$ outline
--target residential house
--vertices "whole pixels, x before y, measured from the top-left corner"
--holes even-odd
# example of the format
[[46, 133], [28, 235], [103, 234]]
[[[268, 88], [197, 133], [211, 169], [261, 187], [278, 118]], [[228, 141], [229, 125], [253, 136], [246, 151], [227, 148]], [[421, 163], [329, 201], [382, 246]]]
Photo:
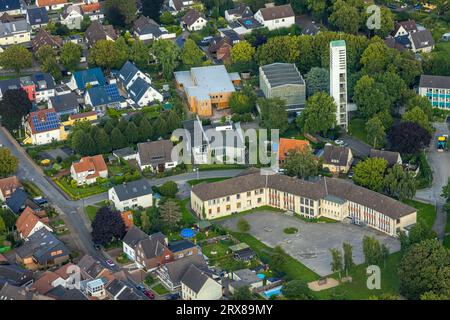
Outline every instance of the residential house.
[[213, 123], [204, 127], [198, 115], [196, 119], [188, 120], [183, 122], [183, 127], [185, 131], [182, 138], [184, 157], [190, 156], [192, 161], [197, 164], [212, 163], [211, 161], [215, 160], [224, 162], [245, 163], [245, 143], [243, 131], [239, 123], [234, 123], [228, 122], [224, 124], [220, 123]]
[[145, 170], [149, 168], [152, 172], [162, 172], [169, 169], [176, 167], [177, 161], [172, 160], [171, 152], [172, 154], [173, 145], [170, 140], [160, 140], [156, 141], [148, 142], [137, 144], [138, 151], [136, 160], [141, 170]]
[[4, 202], [12, 196], [12, 195], [16, 190], [17, 189], [22, 187], [22, 186], [17, 176], [12, 176], [6, 178], [0, 179], [0, 202]]
[[82, 9], [83, 16], [87, 16], [92, 21], [98, 21], [102, 23], [104, 19], [104, 14], [102, 6], [102, 2], [94, 2], [92, 3], [88, 3], [81, 6], [81, 11]]
[[101, 24], [97, 21], [93, 21], [90, 26], [89, 26], [85, 32], [85, 38], [88, 45], [92, 47], [97, 41], [102, 40], [106, 40], [115, 41], [118, 37], [112, 25], [103, 25]]
[[7, 283], [6, 283], [2, 286], [0, 286], [0, 301], [3, 300], [41, 300], [42, 298], [30, 292], [27, 288], [14, 286]]
[[180, 281], [181, 285], [181, 295], [183, 300], [218, 300], [222, 298], [222, 285], [217, 282], [210, 277], [207, 273], [203, 271], [193, 264], [192, 263], [184, 274]]
[[253, 17], [264, 26], [270, 30], [273, 30], [281, 28], [286, 28], [290, 27], [295, 24], [295, 15], [293, 10], [290, 4], [286, 4], [288, 5], [274, 6], [275, 7], [261, 8]]
[[73, 115], [78, 113], [79, 111], [80, 104], [78, 100], [78, 96], [73, 92], [63, 95], [58, 95], [51, 97], [48, 103], [49, 108], [53, 108], [57, 112], [60, 117], [66, 115]]
[[406, 21], [395, 22], [394, 29], [392, 33], [393, 37], [395, 38], [400, 37], [407, 36], [418, 31], [418, 29], [415, 20], [404, 20]]
[[17, 231], [19, 235], [22, 239], [26, 240], [35, 233], [44, 228], [48, 230], [49, 232], [53, 232], [52, 228], [49, 225], [49, 220], [44, 211], [36, 211], [27, 206], [23, 212], [19, 216], [15, 224]]
[[33, 284], [30, 288], [31, 292], [36, 292], [42, 295], [45, 295], [56, 286], [52, 285], [61, 277], [55, 272], [51, 271], [45, 271]]
[[226, 63], [230, 62], [231, 56], [231, 49], [233, 45], [231, 40], [227, 37], [222, 37], [218, 36], [220, 37], [214, 37], [210, 44], [208, 48], [208, 50], [210, 53], [215, 59], [224, 63]]
[[131, 287], [127, 285], [122, 281], [115, 279], [106, 285], [105, 290], [106, 288], [107, 297], [111, 300], [142, 300], [142, 297], [135, 292]]
[[177, 241], [169, 242], [168, 246], [170, 250], [173, 254], [173, 256], [175, 260], [183, 258], [187, 256], [196, 255], [197, 255], [199, 250], [198, 249], [197, 245], [190, 241], [186, 239], [182, 239]]
[[190, 111], [196, 113], [200, 116], [209, 117], [213, 115], [213, 107], [219, 110], [224, 109], [229, 107], [229, 99], [235, 90], [234, 84], [240, 84], [240, 79], [239, 75], [233, 73], [229, 74], [223, 65], [217, 65], [215, 66], [198, 67], [193, 68], [189, 71], [184, 71], [174, 72], [177, 88], [185, 92]]
[[254, 30], [265, 27], [264, 26], [263, 24], [262, 24], [257, 20], [253, 17], [245, 17], [235, 20], [237, 21], [229, 22], [228, 26], [231, 29], [240, 36], [243, 36], [250, 33]]
[[26, 136], [24, 142], [26, 144], [41, 145], [50, 143], [54, 141], [61, 141], [61, 126], [60, 119], [58, 114], [54, 109], [50, 109], [44, 109], [36, 111], [30, 113], [26, 122], [25, 123], [25, 134]]
[[41, 7], [45, 7], [47, 11], [51, 11], [50, 10], [54, 11], [62, 9], [68, 4], [68, 1], [66, 0], [36, 0], [36, 6]]
[[116, 84], [109, 84], [102, 86], [95, 86], [91, 88], [86, 90], [85, 96], [85, 104], [92, 107], [95, 111], [105, 113], [107, 109], [112, 108], [117, 110], [122, 108], [126, 106], [125, 99], [121, 96]]
[[83, 13], [80, 5], [76, 5], [74, 4], [68, 6], [64, 8], [63, 12], [60, 15], [60, 20], [61, 24], [67, 26], [70, 30], [77, 29], [81, 29], [81, 24], [83, 20]]
[[25, 269], [20, 266], [16, 264], [0, 264], [0, 288], [6, 283], [13, 286], [21, 287], [25, 287], [33, 283], [33, 271]]
[[45, 46], [49, 46], [57, 52], [59, 52], [63, 45], [63, 41], [62, 40], [59, 36], [55, 36], [51, 35], [48, 31], [42, 28], [40, 28], [35, 36], [32, 41], [32, 48], [35, 53], [42, 47]]
[[27, 206], [34, 210], [38, 210], [39, 206], [31, 200], [30, 196], [21, 188], [17, 188], [6, 201], [6, 205], [11, 211], [17, 215], [23, 211]]
[[257, 276], [255, 272], [249, 269], [241, 269], [239, 270], [232, 271], [231, 276], [231, 280], [232, 280], [229, 284], [229, 290], [232, 295], [238, 288], [244, 287], [248, 287], [252, 291], [263, 286], [265, 281]]
[[[36, 103], [47, 101], [52, 97], [55, 96], [55, 82], [51, 74], [47, 73], [33, 73], [29, 78], [34, 85], [35, 89], [34, 95]], [[24, 79], [23, 77], [20, 79]]]
[[143, 78], [139, 77], [133, 82], [128, 91], [130, 97], [137, 106], [141, 107], [146, 106], [150, 104], [155, 101], [162, 102], [164, 98], [162, 94], [160, 93], [147, 82]]
[[253, 13], [249, 6], [248, 6], [244, 4], [241, 4], [236, 7], [232, 9], [225, 10], [225, 18], [228, 22], [232, 22], [237, 20], [241, 18], [253, 17]]
[[136, 248], [140, 241], [148, 238], [149, 236], [139, 228], [135, 226], [133, 226], [129, 228], [122, 241], [123, 245], [123, 251], [131, 261], [136, 261]]
[[192, 187], [191, 196], [191, 207], [198, 217], [204, 216], [209, 219], [230, 215], [235, 212], [240, 212], [267, 205], [284, 210], [289, 210], [304, 217], [313, 218], [326, 217], [337, 221], [348, 220], [358, 225], [362, 224], [389, 235], [394, 236], [416, 223], [417, 215], [417, 209], [384, 195], [356, 185], [349, 181], [344, 179], [321, 177], [314, 180], [304, 180], [284, 175], [261, 175], [259, 171], [255, 171], [222, 181], [211, 183], [202, 183]]
[[280, 98], [286, 101], [286, 109], [291, 112], [294, 111], [299, 111], [304, 108], [306, 97], [306, 84], [301, 74], [295, 64], [283, 63], [274, 63], [269, 65], [260, 66], [259, 71], [259, 81], [260, 87], [267, 99], [272, 98]]
[[181, 27], [190, 31], [197, 31], [203, 29], [206, 25], [208, 21], [204, 15], [204, 14], [194, 9], [190, 9], [181, 19]]
[[70, 170], [72, 179], [77, 181], [77, 185], [88, 185], [92, 184], [96, 182], [98, 178], [108, 178], [108, 169], [106, 164], [102, 155], [96, 155], [94, 156], [89, 156], [81, 158], [78, 162], [72, 163]]
[[100, 262], [89, 255], [84, 255], [81, 259], [77, 264], [81, 273], [81, 280], [92, 280], [98, 278], [111, 278], [112, 274], [110, 270], [103, 266]]
[[170, 33], [166, 28], [162, 27], [158, 24], [152, 19], [145, 16], [141, 16], [136, 20], [134, 21], [133, 28], [133, 32], [135, 37], [145, 43], [152, 40], [167, 39], [174, 39], [177, 35], [174, 33]]
[[369, 157], [372, 158], [381, 158], [386, 160], [388, 164], [388, 167], [392, 167], [396, 164], [402, 165], [402, 160], [401, 156], [399, 152], [388, 151], [384, 150], [371, 149]]
[[430, 31], [428, 30], [420, 30], [409, 35], [409, 39], [411, 44], [411, 48], [413, 52], [418, 52], [427, 53], [431, 52], [434, 48], [435, 44], [435, 42]]
[[335, 146], [330, 144], [326, 144], [324, 150], [322, 167], [328, 169], [331, 173], [336, 174], [343, 173], [347, 173], [349, 170], [353, 161], [353, 155], [351, 149], [347, 147]]
[[290, 154], [294, 152], [301, 152], [306, 150], [310, 145], [308, 141], [306, 140], [291, 139], [285, 138], [280, 138], [277, 150], [278, 148], [278, 156], [279, 164], [284, 164], [289, 155]]
[[180, 291], [182, 286], [181, 281], [191, 265], [193, 265], [202, 270], [207, 272], [207, 265], [204, 259], [201, 255], [193, 255], [167, 263], [159, 267], [156, 271], [157, 277], [165, 287], [171, 291]]
[[303, 35], [307, 35], [314, 36], [320, 33], [320, 25], [319, 25], [307, 15], [302, 15], [300, 16], [296, 16], [296, 24], [300, 26]]
[[47, 26], [49, 19], [47, 11], [45, 7], [38, 7], [34, 6], [32, 7], [28, 7], [26, 16], [28, 24], [30, 25], [32, 30], [35, 30]]
[[138, 69], [132, 62], [128, 61], [122, 66], [117, 76], [117, 79], [124, 89], [125, 90], [129, 90], [133, 83], [139, 78], [141, 78], [149, 84], [151, 84], [151, 78], [146, 74]]
[[173, 255], [167, 245], [167, 237], [160, 232], [153, 234], [144, 239], [139, 241], [136, 247], [136, 258], [135, 262], [140, 268], [144, 268], [149, 271], [153, 270], [173, 260]]
[[141, 179], [139, 180], [125, 183], [120, 185], [116, 185], [108, 191], [108, 199], [114, 204], [116, 209], [120, 211], [124, 211], [140, 207], [145, 208], [153, 206], [153, 195], [151, 187], [149, 183], [146, 179]]
[[59, 285], [47, 292], [45, 296], [55, 300], [59, 300], [64, 301], [70, 300], [79, 301], [84, 300], [88, 300], [87, 298], [79, 289], [73, 288], [68, 289], [63, 287], [62, 285]]
[[0, 16], [5, 14], [12, 15], [18, 15], [22, 14], [22, 6], [20, 0], [1, 0], [0, 3]]
[[61, 265], [69, 259], [70, 251], [58, 238], [45, 228], [43, 228], [28, 237], [28, 240], [21, 246], [16, 249], [16, 258], [17, 262], [32, 270], [46, 268], [57, 265]]
[[96, 278], [98, 279], [89, 280], [85, 280], [80, 282], [80, 291], [85, 294], [88, 298], [101, 299], [105, 299], [107, 295], [106, 290], [106, 286], [108, 282], [107, 279], [103, 278]]
[[420, 95], [428, 98], [434, 108], [435, 107], [445, 109], [450, 108], [450, 76], [421, 75], [418, 92]]
[[31, 28], [26, 19], [24, 19], [8, 22], [4, 22], [0, 23], [0, 45], [1, 47], [17, 44], [21, 44], [25, 45], [31, 41]]
[[104, 75], [102, 71], [99, 67], [89, 69], [77, 71], [73, 73], [71, 78], [67, 86], [72, 90], [76, 90], [79, 92], [84, 92], [86, 89], [97, 86], [105, 86], [106, 82]]
[[173, 15], [175, 15], [181, 12], [191, 8], [195, 3], [195, 1], [193, 0], [169, 0], [169, 8], [170, 8]]

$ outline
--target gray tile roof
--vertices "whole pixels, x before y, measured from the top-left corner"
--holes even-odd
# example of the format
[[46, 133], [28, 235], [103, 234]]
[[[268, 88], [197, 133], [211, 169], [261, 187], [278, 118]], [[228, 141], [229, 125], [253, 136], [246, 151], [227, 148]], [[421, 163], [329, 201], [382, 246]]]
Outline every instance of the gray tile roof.
[[31, 8], [27, 8], [27, 14], [30, 25], [39, 25], [48, 23], [49, 20], [47, 11], [45, 7], [33, 7]]
[[4, 284], [4, 283], [8, 283], [15, 286], [21, 286], [26, 284], [33, 280], [33, 273], [31, 270], [27, 270], [15, 264], [10, 264], [12, 265], [6, 264], [8, 265], [0, 265], [0, 286]]
[[432, 46], [434, 46], [435, 42], [430, 31], [428, 30], [421, 30], [416, 32], [415, 32], [410, 35], [415, 48], [418, 49], [427, 47]]
[[320, 200], [326, 196], [331, 195], [363, 205], [395, 219], [418, 211], [414, 208], [387, 196], [356, 185], [343, 179], [327, 178], [320, 178], [315, 181], [307, 181], [283, 175], [277, 175], [263, 176], [258, 172], [239, 176], [222, 181], [211, 183], [202, 183], [192, 187], [192, 192], [196, 194], [201, 200], [206, 201], [253, 190], [266, 187], [308, 198], [316, 200]]
[[58, 95], [50, 98], [52, 106], [56, 111], [57, 112], [62, 112], [71, 110], [76, 109], [78, 109], [79, 106], [78, 97], [75, 93], [71, 92], [71, 93], [63, 95]]
[[450, 76], [441, 76], [425, 75], [421, 75], [419, 87], [426, 88], [450, 89]]
[[125, 183], [118, 185], [113, 187], [120, 201], [123, 201], [139, 197], [153, 193], [151, 187], [149, 183], [146, 179], [142, 179], [134, 181]]
[[184, 275], [191, 265], [194, 265], [199, 268], [203, 268], [207, 266], [207, 265], [203, 257], [199, 255], [191, 255], [193, 256], [188, 256], [178, 260], [169, 263], [164, 265], [167, 270], [168, 275], [172, 283], [176, 286], [180, 281]]
[[138, 243], [142, 240], [149, 238], [149, 235], [148, 235], [139, 228], [135, 226], [132, 226], [127, 232], [125, 236], [122, 241], [130, 247], [135, 248]]
[[182, 283], [192, 290], [196, 293], [198, 293], [208, 280], [209, 276], [202, 271], [193, 264], [191, 264], [186, 271], [180, 281]]
[[135, 75], [135, 74], [139, 72], [138, 68], [135, 65], [129, 61], [127, 61], [122, 67], [119, 72], [118, 77], [120, 82], [126, 87], [128, 86], [128, 85]]
[[201, 13], [194, 9], [193, 9], [191, 10], [190, 10], [183, 16], [181, 20], [188, 26], [190, 26], [196, 22], [199, 18], [202, 18], [206, 20], [206, 17]]
[[166, 237], [163, 233], [159, 232], [154, 234], [153, 234], [144, 239], [139, 242], [139, 244], [142, 248], [146, 258], [149, 259], [157, 257], [161, 255], [167, 247], [166, 244]]
[[29, 31], [29, 27], [28, 23], [25, 18], [21, 20], [14, 21], [12, 22], [0, 23], [0, 37], [8, 37], [14, 34], [21, 33], [23, 33]]
[[290, 84], [304, 85], [305, 84], [304, 80], [302, 76], [295, 65], [296, 64], [282, 63], [274, 63], [269, 65], [261, 66], [261, 69], [265, 77], [272, 88]]
[[158, 141], [154, 141], [150, 142], [140, 143], [137, 145], [138, 149], [139, 157], [142, 165], [157, 165], [172, 161], [171, 157], [171, 153], [173, 148], [173, 143], [169, 140], [160, 140]]
[[33, 300], [33, 294], [24, 288], [17, 287], [9, 284], [4, 284], [2, 288], [0, 288], [0, 301], [3, 300]]
[[350, 155], [350, 148], [347, 147], [335, 146], [328, 144], [326, 146], [325, 144], [323, 159], [324, 157], [324, 163], [329, 165], [342, 166], [346, 166], [348, 162]]
[[285, 5], [277, 6], [266, 8], [261, 8], [260, 10], [263, 17], [265, 21], [267, 21], [289, 17], [294, 17], [295, 15], [293, 10], [290, 4]]
[[392, 166], [397, 163], [397, 162], [400, 157], [401, 160], [400, 153], [396, 152], [383, 150], [371, 149], [370, 152], [370, 157], [373, 158], [375, 157], [384, 159], [388, 162], [388, 166]]

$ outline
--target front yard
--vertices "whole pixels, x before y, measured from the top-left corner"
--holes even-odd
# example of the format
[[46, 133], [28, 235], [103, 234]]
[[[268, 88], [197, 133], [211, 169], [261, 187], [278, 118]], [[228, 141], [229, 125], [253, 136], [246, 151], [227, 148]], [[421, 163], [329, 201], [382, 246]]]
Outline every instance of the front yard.
[[54, 178], [53, 181], [68, 195], [73, 199], [76, 200], [94, 195], [108, 191], [107, 190], [113, 185], [109, 183], [105, 183], [101, 185], [96, 184], [77, 187], [74, 187], [70, 184], [68, 176], [58, 178]]
[[95, 205], [90, 205], [85, 207], [85, 211], [90, 221], [93, 221], [97, 212], [100, 208], [101, 207], [106, 206], [109, 204], [107, 200], [100, 202], [93, 204]]

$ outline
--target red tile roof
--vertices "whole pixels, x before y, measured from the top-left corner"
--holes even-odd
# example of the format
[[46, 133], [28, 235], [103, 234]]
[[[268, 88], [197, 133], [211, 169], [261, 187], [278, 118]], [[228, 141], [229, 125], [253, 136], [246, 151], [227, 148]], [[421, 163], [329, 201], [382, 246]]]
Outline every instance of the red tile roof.
[[42, 219], [37, 216], [34, 210], [27, 206], [20, 216], [18, 218], [16, 222], [16, 227], [18, 231], [24, 238], [28, 238], [31, 232], [38, 222], [41, 222], [45, 224], [48, 223], [48, 219], [42, 218]]
[[74, 120], [83, 118], [92, 116], [96, 115], [96, 111], [92, 111], [88, 112], [82, 113], [71, 115], [70, 114], [69, 119]]
[[81, 158], [79, 162], [75, 163], [72, 164], [73, 167], [76, 173], [80, 173], [89, 171], [93, 171], [95, 172], [87, 177], [87, 179], [91, 178], [90, 176], [94, 177], [99, 175], [99, 172], [107, 170], [107, 166], [102, 155], [97, 155], [95, 156], [89, 157], [85, 157]]
[[67, 0], [37, 0], [36, 3], [37, 6], [41, 7], [45, 7], [55, 5], [64, 4], [68, 2]]
[[81, 6], [82, 11], [85, 12], [92, 12], [100, 10], [101, 5], [100, 2], [98, 2], [96, 3], [86, 4]]
[[133, 218], [132, 211], [123, 211], [125, 212], [121, 212], [121, 215], [127, 230], [131, 227], [132, 227], [134, 223]]
[[0, 191], [3, 195], [5, 197], [10, 197], [15, 190], [21, 186], [19, 179], [15, 176], [11, 176], [3, 179], [0, 179]]
[[283, 161], [286, 157], [289, 152], [296, 151], [301, 151], [308, 146], [309, 146], [309, 142], [305, 140], [290, 139], [284, 138], [280, 138], [279, 147], [279, 160]]

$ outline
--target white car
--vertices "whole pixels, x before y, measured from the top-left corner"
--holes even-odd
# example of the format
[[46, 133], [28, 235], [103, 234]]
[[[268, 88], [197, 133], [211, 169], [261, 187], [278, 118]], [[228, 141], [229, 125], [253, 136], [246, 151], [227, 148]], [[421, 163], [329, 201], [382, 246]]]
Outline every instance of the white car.
[[114, 262], [110, 259], [106, 260], [107, 265], [111, 267], [114, 267], [115, 266]]
[[343, 145], [344, 143], [344, 141], [340, 140], [335, 140], [334, 142], [338, 145]]

